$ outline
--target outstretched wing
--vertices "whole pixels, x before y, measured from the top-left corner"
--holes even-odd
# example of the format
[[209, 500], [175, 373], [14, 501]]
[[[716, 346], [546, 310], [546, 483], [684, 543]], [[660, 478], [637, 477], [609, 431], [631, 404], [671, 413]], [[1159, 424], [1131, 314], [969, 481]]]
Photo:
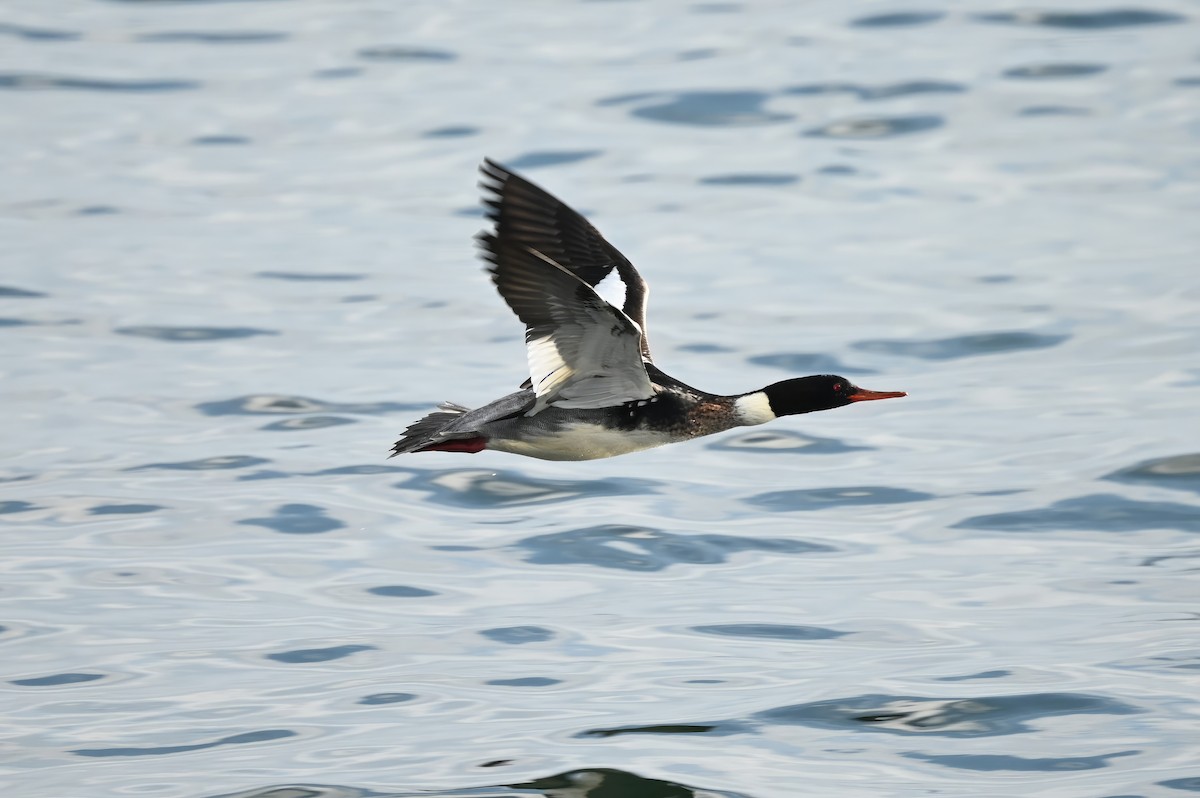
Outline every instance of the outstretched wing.
[[592, 287], [540, 251], [512, 240], [484, 239], [494, 283], [502, 297], [526, 326], [526, 339], [531, 385], [538, 399], [527, 415], [533, 415], [547, 406], [586, 409], [604, 408], [651, 397], [654, 391], [640, 352], [642, 333], [639, 326], [623, 312], [600, 298]]
[[493, 242], [502, 242], [530, 248], [542, 254], [593, 288], [615, 272], [624, 290], [624, 297], [620, 304], [625, 315], [639, 326], [641, 333], [639, 347], [641, 358], [652, 363], [645, 322], [648, 289], [645, 282], [632, 264], [595, 229], [585, 218], [542, 188], [489, 159], [481, 167], [481, 187], [486, 193], [484, 204], [488, 209], [487, 217], [495, 223], [495, 231], [480, 233], [479, 240], [488, 253], [494, 251]]

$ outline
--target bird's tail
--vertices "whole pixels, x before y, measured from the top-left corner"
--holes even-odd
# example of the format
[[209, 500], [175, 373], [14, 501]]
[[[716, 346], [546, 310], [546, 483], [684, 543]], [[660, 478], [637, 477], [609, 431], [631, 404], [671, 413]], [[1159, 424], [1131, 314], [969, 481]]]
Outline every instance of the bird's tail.
[[425, 416], [407, 427], [402, 436], [395, 444], [390, 456], [419, 451], [441, 439], [438, 434], [471, 409], [451, 402], [444, 402], [438, 405], [438, 410]]

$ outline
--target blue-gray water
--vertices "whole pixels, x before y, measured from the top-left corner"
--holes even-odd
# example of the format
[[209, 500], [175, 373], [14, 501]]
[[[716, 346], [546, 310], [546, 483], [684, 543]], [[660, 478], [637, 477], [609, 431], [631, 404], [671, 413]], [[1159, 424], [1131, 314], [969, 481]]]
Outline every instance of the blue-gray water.
[[[11, 0], [0, 9], [0, 407], [2, 411], [0, 781], [22, 798], [403, 795], [616, 797], [1013, 796], [1154, 798], [1200, 792], [1200, 278], [1200, 7], [1180, 0], [1108, 4], [757, 2], [153, 2]], [[476, 405], [515, 388], [524, 375], [521, 330], [474, 260], [470, 236], [481, 227], [474, 170], [485, 154], [521, 170], [588, 214], [652, 281], [651, 332], [660, 366], [710, 391], [742, 392], [793, 374], [833, 371], [908, 399], [842, 409], [604, 462], [548, 463], [491, 453], [383, 458], [401, 429], [443, 398]]]

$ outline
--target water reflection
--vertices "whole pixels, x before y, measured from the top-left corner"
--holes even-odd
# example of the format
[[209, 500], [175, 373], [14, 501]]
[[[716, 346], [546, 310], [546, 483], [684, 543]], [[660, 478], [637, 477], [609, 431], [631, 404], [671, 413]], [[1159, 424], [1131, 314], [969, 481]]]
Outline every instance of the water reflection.
[[590, 730], [579, 735], [585, 737], [607, 737], [631, 734], [690, 734], [723, 735], [755, 732], [765, 725], [796, 725], [835, 730], [855, 730], [907, 735], [927, 735], [968, 738], [1012, 735], [1032, 731], [1029, 721], [1052, 717], [1082, 715], [1126, 715], [1143, 711], [1124, 702], [1098, 695], [1071, 693], [1040, 693], [1036, 694], [985, 696], [959, 699], [939, 699], [908, 696], [864, 695], [783, 706], [753, 713], [747, 717], [700, 724], [637, 726]]
[[1066, 530], [1113, 532], [1127, 532], [1150, 529], [1175, 529], [1191, 532], [1200, 532], [1200, 510], [1195, 506], [1169, 502], [1133, 500], [1114, 494], [1094, 494], [1058, 501], [1044, 508], [990, 514], [971, 517], [954, 524], [954, 528], [963, 528], [1018, 532], [1034, 532]]
[[1119, 9], [1067, 11], [1057, 10], [1053, 11], [1030, 9], [1016, 11], [975, 14], [973, 18], [983, 22], [1082, 30], [1100, 30], [1147, 25], [1176, 24], [1188, 21], [1186, 16], [1174, 13], [1140, 8], [1121, 8]]
[[744, 500], [746, 504], [772, 511], [812, 511], [834, 506], [857, 506], [898, 504], [927, 501], [936, 497], [932, 494], [905, 489], [882, 486], [854, 486], [839, 488], [799, 489], [767, 492], [752, 496]]
[[589, 497], [626, 496], [653, 493], [658, 491], [658, 483], [649, 480], [616, 478], [585, 480], [557, 480], [532, 477], [518, 471], [491, 471], [479, 469], [455, 469], [439, 471], [414, 471], [411, 479], [398, 485], [403, 490], [425, 492], [430, 501], [449, 506], [475, 508], [492, 508], [513, 506], [554, 504]]
[[724, 562], [734, 553], [756, 551], [794, 555], [833, 551], [832, 547], [800, 540], [714, 534], [680, 534], [652, 528], [618, 525], [600, 525], [532, 536], [523, 539], [515, 545], [526, 552], [525, 561], [538, 564], [571, 564], [634, 571], [660, 571], [679, 564], [715, 564]]
[[768, 111], [763, 107], [771, 97], [766, 92], [748, 91], [683, 91], [674, 93], [634, 94], [607, 98], [598, 102], [602, 106], [635, 105], [630, 114], [634, 117], [664, 123], [710, 127], [754, 126], [786, 122], [794, 118], [791, 114]]

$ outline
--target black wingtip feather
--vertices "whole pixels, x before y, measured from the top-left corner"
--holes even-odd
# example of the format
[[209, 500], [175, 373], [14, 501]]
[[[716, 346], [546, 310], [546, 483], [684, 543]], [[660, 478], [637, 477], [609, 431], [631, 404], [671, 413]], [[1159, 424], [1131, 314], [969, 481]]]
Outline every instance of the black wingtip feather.
[[494, 226], [476, 237], [483, 258], [492, 274], [507, 253], [534, 250], [593, 288], [615, 269], [626, 286], [626, 300], [622, 309], [643, 330], [642, 347], [644, 358], [650, 360], [649, 346], [645, 336], [645, 283], [631, 263], [596, 230], [582, 215], [541, 187], [490, 158], [484, 158], [480, 167], [482, 198], [485, 216]]

